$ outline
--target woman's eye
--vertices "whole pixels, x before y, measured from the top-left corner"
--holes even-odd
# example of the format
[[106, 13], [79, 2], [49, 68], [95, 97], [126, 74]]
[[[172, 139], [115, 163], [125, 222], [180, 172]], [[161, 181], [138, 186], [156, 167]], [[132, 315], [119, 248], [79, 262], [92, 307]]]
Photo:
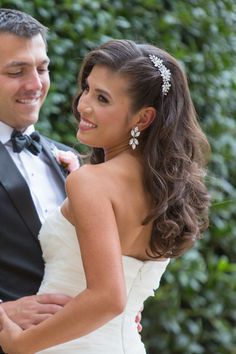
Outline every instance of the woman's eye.
[[82, 91], [84, 92], [88, 92], [89, 90], [89, 86], [85, 84], [84, 86], [83, 84]]
[[86, 79], [83, 83], [82, 81], [82, 91], [88, 91], [89, 90], [89, 86], [87, 81]]
[[98, 98], [99, 101], [103, 103], [108, 103], [108, 99], [102, 95], [99, 95]]

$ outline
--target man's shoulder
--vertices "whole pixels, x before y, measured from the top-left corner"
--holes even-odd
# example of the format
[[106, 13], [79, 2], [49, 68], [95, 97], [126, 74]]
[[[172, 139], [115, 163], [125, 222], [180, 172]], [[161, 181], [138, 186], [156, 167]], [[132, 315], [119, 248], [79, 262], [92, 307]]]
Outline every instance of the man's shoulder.
[[42, 135], [41, 134], [41, 138], [47, 143], [52, 146], [54, 145], [55, 146], [59, 149], [62, 150], [66, 151], [71, 150], [69, 151], [74, 151], [76, 150], [71, 147], [60, 142], [54, 140], [46, 136]]

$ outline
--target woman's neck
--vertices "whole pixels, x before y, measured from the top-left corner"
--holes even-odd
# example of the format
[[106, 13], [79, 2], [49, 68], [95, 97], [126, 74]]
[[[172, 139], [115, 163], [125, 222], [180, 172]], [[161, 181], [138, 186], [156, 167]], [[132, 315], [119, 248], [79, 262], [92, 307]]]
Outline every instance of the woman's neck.
[[[107, 148], [104, 148], [104, 152], [105, 160], [106, 161], [110, 160], [116, 157], [121, 154], [126, 153], [132, 153], [132, 150], [130, 146], [129, 146], [126, 141], [124, 144], [121, 144]], [[133, 153], [135, 153], [134, 151]]]

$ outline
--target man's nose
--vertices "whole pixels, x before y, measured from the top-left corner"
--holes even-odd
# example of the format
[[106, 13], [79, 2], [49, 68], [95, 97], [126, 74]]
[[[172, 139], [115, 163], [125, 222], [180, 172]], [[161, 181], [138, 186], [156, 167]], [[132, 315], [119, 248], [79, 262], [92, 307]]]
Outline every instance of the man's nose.
[[32, 90], [34, 91], [41, 90], [43, 85], [42, 84], [42, 80], [37, 70], [35, 70], [28, 76], [27, 81], [25, 84], [25, 85], [26, 90]]

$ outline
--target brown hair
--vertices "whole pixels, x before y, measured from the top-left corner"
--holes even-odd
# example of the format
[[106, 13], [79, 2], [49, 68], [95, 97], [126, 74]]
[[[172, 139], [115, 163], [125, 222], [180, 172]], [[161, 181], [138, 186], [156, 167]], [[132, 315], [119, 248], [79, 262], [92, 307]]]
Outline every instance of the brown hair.
[[[153, 207], [148, 216], [143, 221], [143, 225], [153, 221], [153, 229], [150, 244], [151, 253], [156, 257], [177, 257], [191, 247], [208, 225], [208, 216], [209, 196], [204, 181], [204, 170], [210, 151], [208, 142], [197, 121], [195, 110], [191, 99], [186, 77], [178, 62], [168, 53], [154, 46], [147, 44], [137, 44], [129, 40], [112, 40], [102, 45], [89, 53], [85, 59], [80, 72], [79, 82], [82, 89], [86, 86], [86, 80], [94, 65], [100, 64], [128, 78], [127, 83], [127, 92], [132, 101], [132, 109], [134, 113], [145, 106], [153, 106], [156, 110], [156, 118], [153, 122], [139, 137], [139, 148], [143, 158], [144, 168], [144, 187], [153, 200]], [[163, 95], [162, 90], [163, 80], [157, 67], [154, 66], [149, 57], [150, 53], [160, 58], [171, 73], [171, 87], [167, 95]], [[104, 161], [103, 149], [94, 148], [91, 157], [91, 163], [99, 163]], [[81, 92], [74, 99], [73, 109], [76, 119], [80, 118], [77, 109], [77, 105]]]

